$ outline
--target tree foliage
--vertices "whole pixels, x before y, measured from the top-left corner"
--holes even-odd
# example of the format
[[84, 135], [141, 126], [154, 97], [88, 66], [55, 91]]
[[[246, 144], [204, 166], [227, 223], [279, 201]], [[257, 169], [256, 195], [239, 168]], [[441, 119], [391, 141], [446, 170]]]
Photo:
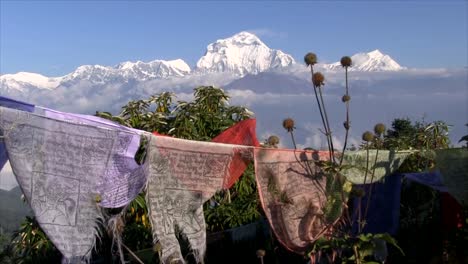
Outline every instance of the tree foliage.
[[230, 106], [228, 103], [230, 98], [222, 89], [210, 86], [202, 86], [194, 89], [194, 100], [189, 102], [181, 100], [174, 102], [176, 98], [175, 94], [170, 92], [165, 92], [154, 95], [147, 99], [137, 100], [132, 100], [122, 107], [122, 111], [119, 115], [115, 116], [108, 112], [97, 112], [96, 115], [119, 123], [126, 126], [150, 132], [156, 132], [163, 134], [185, 139], [204, 141], [209, 141], [226, 129], [240, 121], [249, 118], [252, 114], [247, 108], [239, 106]]
[[389, 129], [385, 138], [384, 147], [388, 149], [423, 149], [421, 150], [448, 148], [450, 143], [448, 136], [450, 126], [443, 121], [436, 121], [429, 123], [423, 121], [421, 122], [412, 122], [407, 118], [397, 118], [392, 121], [392, 129]]

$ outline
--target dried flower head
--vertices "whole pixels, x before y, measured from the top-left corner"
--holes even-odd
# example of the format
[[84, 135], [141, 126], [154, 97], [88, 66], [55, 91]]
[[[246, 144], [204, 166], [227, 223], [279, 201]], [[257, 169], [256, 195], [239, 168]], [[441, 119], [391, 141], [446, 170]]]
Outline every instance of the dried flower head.
[[363, 133], [362, 138], [364, 141], [369, 142], [373, 141], [374, 137], [374, 134], [372, 132], [368, 131], [367, 131]]
[[350, 98], [352, 98], [348, 95], [343, 95], [342, 100], [342, 102], [346, 102], [350, 101]]
[[279, 139], [278, 137], [273, 135], [274, 136], [270, 136], [267, 140], [267, 143], [272, 146], [274, 146], [278, 144], [279, 144]]
[[342, 67], [350, 67], [352, 64], [352, 60], [349, 56], [345, 56], [343, 57], [342, 57], [340, 62], [341, 62]]
[[350, 122], [349, 121], [345, 121], [343, 124], [345, 129], [348, 130], [350, 127]]
[[316, 64], [317, 62], [317, 58], [316, 54], [310, 52], [306, 54], [304, 58], [304, 62], [305, 62], [307, 66]]
[[260, 249], [256, 251], [256, 254], [258, 258], [260, 258], [264, 257], [266, 253], [265, 250], [261, 249]]
[[384, 124], [380, 123], [379, 123], [375, 125], [374, 130], [375, 134], [379, 136], [383, 134], [385, 132], [386, 128]]
[[293, 119], [292, 118], [288, 118], [283, 120], [283, 127], [289, 132], [293, 131], [295, 129], [294, 125], [295, 123]]
[[324, 83], [325, 78], [323, 74], [319, 72], [315, 73], [314, 72], [312, 79], [313, 84], [317, 87], [320, 87], [325, 84]]

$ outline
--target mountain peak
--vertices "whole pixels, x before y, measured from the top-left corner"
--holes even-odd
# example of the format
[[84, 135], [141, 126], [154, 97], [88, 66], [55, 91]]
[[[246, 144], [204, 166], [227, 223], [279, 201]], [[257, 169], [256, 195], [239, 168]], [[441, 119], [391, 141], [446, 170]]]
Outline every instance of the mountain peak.
[[225, 39], [220, 39], [215, 42], [208, 45], [204, 56], [199, 59], [196, 66], [196, 71], [203, 73], [229, 72], [241, 76], [248, 74], [254, 74], [276, 68], [285, 67], [295, 63], [294, 59], [290, 55], [286, 54], [279, 50], [271, 49], [265, 44], [255, 35], [245, 31], [243, 31]]
[[236, 34], [229, 38], [220, 41], [230, 42], [242, 45], [259, 45], [266, 46], [257, 36], [251, 33], [246, 31], [243, 31]]
[[381, 57], [385, 55], [378, 49], [377, 49], [375, 50], [374, 50], [370, 52], [366, 53], [370, 56], [373, 57]]
[[[394, 60], [390, 56], [383, 53], [378, 49], [366, 53], [362, 52], [351, 56], [352, 62], [352, 67], [349, 68], [350, 71], [373, 71], [371, 72], [380, 71], [398, 71], [406, 68], [400, 65]], [[340, 61], [335, 63], [322, 65], [324, 68], [330, 70], [337, 70], [342, 68]]]

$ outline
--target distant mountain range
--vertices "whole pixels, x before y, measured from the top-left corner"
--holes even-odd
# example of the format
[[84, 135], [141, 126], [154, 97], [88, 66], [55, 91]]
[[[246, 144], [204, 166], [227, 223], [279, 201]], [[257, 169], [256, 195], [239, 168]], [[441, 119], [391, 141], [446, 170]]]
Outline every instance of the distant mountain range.
[[[135, 62], [123, 62], [115, 66], [87, 65], [80, 66], [74, 71], [64, 76], [58, 77], [48, 77], [36, 73], [22, 72], [14, 74], [5, 74], [0, 76], [0, 92], [17, 91], [27, 91], [34, 88], [50, 90], [62, 87], [69, 87], [84, 81], [94, 84], [141, 82], [156, 80], [184, 78], [192, 77], [199, 80], [208, 75], [219, 74], [229, 75], [229, 80], [236, 80], [248, 75], [254, 75], [264, 72], [274, 71], [278, 72], [286, 71], [297, 64], [293, 57], [280, 50], [271, 49], [254, 34], [246, 32], [241, 32], [231, 37], [219, 40], [208, 45], [205, 55], [201, 57], [192, 69], [182, 58], [170, 61], [160, 60], [155, 60], [148, 62], [139, 61]], [[377, 49], [368, 53], [359, 53], [352, 56], [353, 64], [352, 71], [378, 72], [385, 71], [400, 71], [405, 69], [389, 56], [382, 53]], [[318, 68], [325, 71], [336, 71], [341, 69], [340, 62], [328, 64], [317, 64]]]

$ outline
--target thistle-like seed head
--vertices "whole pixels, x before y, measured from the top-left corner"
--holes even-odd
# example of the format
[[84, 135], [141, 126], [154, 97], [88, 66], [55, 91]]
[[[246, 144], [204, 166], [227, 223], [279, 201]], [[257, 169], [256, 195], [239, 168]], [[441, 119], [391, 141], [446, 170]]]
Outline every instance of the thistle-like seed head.
[[312, 65], [312, 66], [316, 64], [317, 62], [317, 57], [315, 53], [312, 53], [310, 52], [306, 54], [304, 58], [304, 62], [305, 62], [307, 66]]
[[294, 125], [295, 123], [293, 119], [292, 118], [288, 118], [283, 121], [283, 127], [289, 132], [293, 131], [295, 129]]
[[343, 123], [345, 129], [348, 130], [350, 127], [350, 122], [346, 121]]
[[379, 123], [375, 125], [374, 130], [375, 134], [379, 136], [383, 134], [385, 132], [386, 128], [386, 126], [384, 124], [380, 123]]
[[348, 95], [343, 95], [342, 100], [342, 102], [346, 102], [350, 101], [351, 97]]
[[349, 56], [345, 56], [343, 57], [342, 57], [340, 62], [343, 68], [344, 67], [350, 67], [352, 64], [352, 60]]
[[265, 250], [261, 249], [260, 249], [256, 251], [256, 254], [258, 258], [261, 258], [265, 256], [266, 254]]
[[369, 142], [373, 141], [374, 137], [374, 134], [372, 132], [368, 131], [367, 131], [363, 133], [362, 138], [364, 141]]
[[325, 78], [323, 74], [319, 72], [315, 73], [314, 72], [312, 79], [313, 84], [317, 87], [320, 87], [324, 85], [324, 82]]
[[275, 145], [279, 144], [279, 139], [278, 137], [273, 135], [274, 136], [270, 136], [267, 140], [267, 143], [272, 146], [277, 146]]

